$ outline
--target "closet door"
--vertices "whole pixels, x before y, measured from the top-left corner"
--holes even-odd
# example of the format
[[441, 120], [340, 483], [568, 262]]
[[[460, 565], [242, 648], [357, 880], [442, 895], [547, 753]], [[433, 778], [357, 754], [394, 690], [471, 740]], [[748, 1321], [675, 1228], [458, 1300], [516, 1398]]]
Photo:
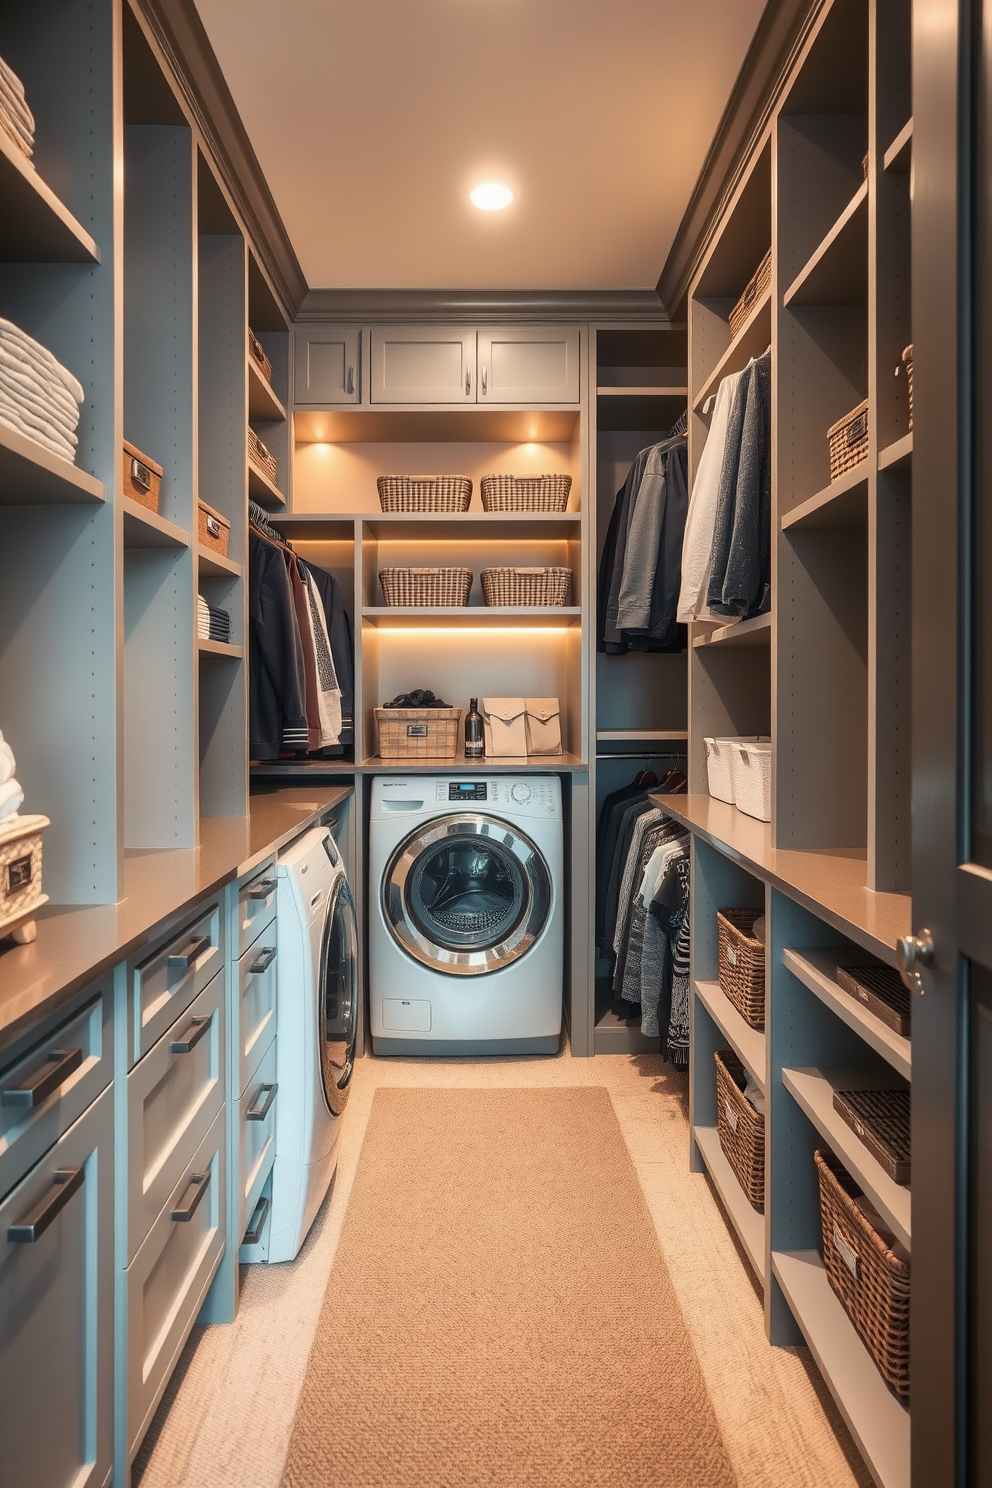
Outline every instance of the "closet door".
[[361, 364], [360, 360], [362, 332], [358, 327], [329, 326], [318, 329], [297, 331], [295, 341], [295, 400], [296, 404], [327, 405], [355, 404], [361, 402]]
[[478, 334], [479, 403], [503, 404], [577, 403], [579, 399], [579, 331], [577, 327], [531, 326], [482, 327]]
[[463, 404], [476, 402], [476, 329], [462, 326], [401, 326], [374, 328], [371, 333], [372, 355], [371, 400], [375, 404]]

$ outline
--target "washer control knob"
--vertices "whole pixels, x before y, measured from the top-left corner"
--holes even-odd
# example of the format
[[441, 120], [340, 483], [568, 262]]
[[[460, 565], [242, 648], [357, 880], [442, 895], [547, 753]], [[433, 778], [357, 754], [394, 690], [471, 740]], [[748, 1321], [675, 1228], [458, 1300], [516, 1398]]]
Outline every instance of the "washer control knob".
[[532, 794], [532, 789], [530, 785], [522, 781], [518, 781], [511, 787], [511, 795], [514, 802], [521, 804], [528, 802], [531, 798]]

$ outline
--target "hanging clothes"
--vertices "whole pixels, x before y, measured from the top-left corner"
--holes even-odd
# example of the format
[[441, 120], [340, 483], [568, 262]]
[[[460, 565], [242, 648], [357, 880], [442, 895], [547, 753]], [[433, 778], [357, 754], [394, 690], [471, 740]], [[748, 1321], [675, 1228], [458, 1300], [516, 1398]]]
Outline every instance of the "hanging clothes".
[[678, 620], [687, 623], [705, 615], [713, 545], [713, 540], [730, 411], [736, 389], [742, 375], [739, 371], [726, 377], [719, 383], [708, 435], [700, 457], [690, 499], [685, 529], [681, 571], [681, 589], [677, 608]]
[[707, 598], [711, 615], [738, 619], [762, 613], [770, 607], [771, 443], [771, 359], [769, 352], [748, 364], [737, 385], [728, 421], [727, 443], [722, 467]]

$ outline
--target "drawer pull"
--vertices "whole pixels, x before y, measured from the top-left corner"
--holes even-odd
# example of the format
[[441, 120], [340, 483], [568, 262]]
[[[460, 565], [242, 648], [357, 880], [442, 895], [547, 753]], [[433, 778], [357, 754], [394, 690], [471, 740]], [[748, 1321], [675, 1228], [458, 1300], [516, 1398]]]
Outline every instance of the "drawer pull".
[[249, 973], [258, 974], [265, 972], [276, 958], [277, 952], [277, 947], [268, 946], [260, 949], [259, 953], [249, 965]]
[[193, 1050], [206, 1033], [211, 1024], [212, 1014], [203, 1016], [194, 1017], [183, 1038], [172, 1042], [169, 1051], [174, 1054], [187, 1054]]
[[246, 893], [249, 900], [263, 900], [268, 898], [275, 890], [277, 886], [277, 880], [269, 878], [264, 878], [251, 885]]
[[7, 1233], [8, 1243], [33, 1243], [42, 1235], [83, 1184], [86, 1170], [81, 1166], [76, 1168], [56, 1170], [52, 1177], [52, 1188], [48, 1195], [31, 1211], [20, 1220], [8, 1226]]
[[77, 1048], [50, 1050], [47, 1062], [31, 1081], [20, 1087], [5, 1089], [2, 1094], [2, 1106], [9, 1107], [34, 1109], [63, 1084], [82, 1065], [82, 1050]]
[[246, 1245], [255, 1245], [259, 1242], [268, 1214], [270, 1206], [270, 1200], [267, 1195], [259, 1198], [253, 1211], [249, 1225], [244, 1234], [242, 1243]]
[[256, 1100], [264, 1094], [264, 1098], [260, 1106], [252, 1106], [246, 1113], [246, 1120], [253, 1121], [260, 1121], [265, 1119], [271, 1107], [276, 1095], [278, 1087], [278, 1083], [262, 1084], [256, 1096]]
[[187, 1201], [179, 1207], [171, 1211], [171, 1218], [174, 1222], [187, 1223], [191, 1221], [208, 1188], [212, 1171], [208, 1169], [204, 1172], [191, 1174], [188, 1188], [184, 1197]]
[[191, 968], [203, 951], [211, 945], [210, 935], [194, 935], [185, 944], [168, 953], [167, 963], [169, 967], [187, 970]]

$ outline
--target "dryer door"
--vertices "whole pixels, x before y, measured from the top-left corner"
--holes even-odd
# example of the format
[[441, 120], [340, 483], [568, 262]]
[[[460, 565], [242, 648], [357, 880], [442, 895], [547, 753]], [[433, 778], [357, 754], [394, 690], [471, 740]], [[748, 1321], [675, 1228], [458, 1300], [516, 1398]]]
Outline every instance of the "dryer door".
[[395, 940], [413, 957], [427, 966], [456, 975], [479, 975], [497, 970], [523, 957], [540, 936], [552, 911], [552, 886], [546, 862], [534, 843], [514, 826], [480, 813], [455, 814], [421, 825], [400, 844], [387, 867], [382, 886], [382, 908], [386, 923]]
[[325, 921], [321, 953], [318, 1036], [325, 1101], [331, 1114], [341, 1116], [347, 1102], [353, 1066], [358, 1016], [357, 930], [355, 911], [349, 885], [342, 872], [335, 878]]

